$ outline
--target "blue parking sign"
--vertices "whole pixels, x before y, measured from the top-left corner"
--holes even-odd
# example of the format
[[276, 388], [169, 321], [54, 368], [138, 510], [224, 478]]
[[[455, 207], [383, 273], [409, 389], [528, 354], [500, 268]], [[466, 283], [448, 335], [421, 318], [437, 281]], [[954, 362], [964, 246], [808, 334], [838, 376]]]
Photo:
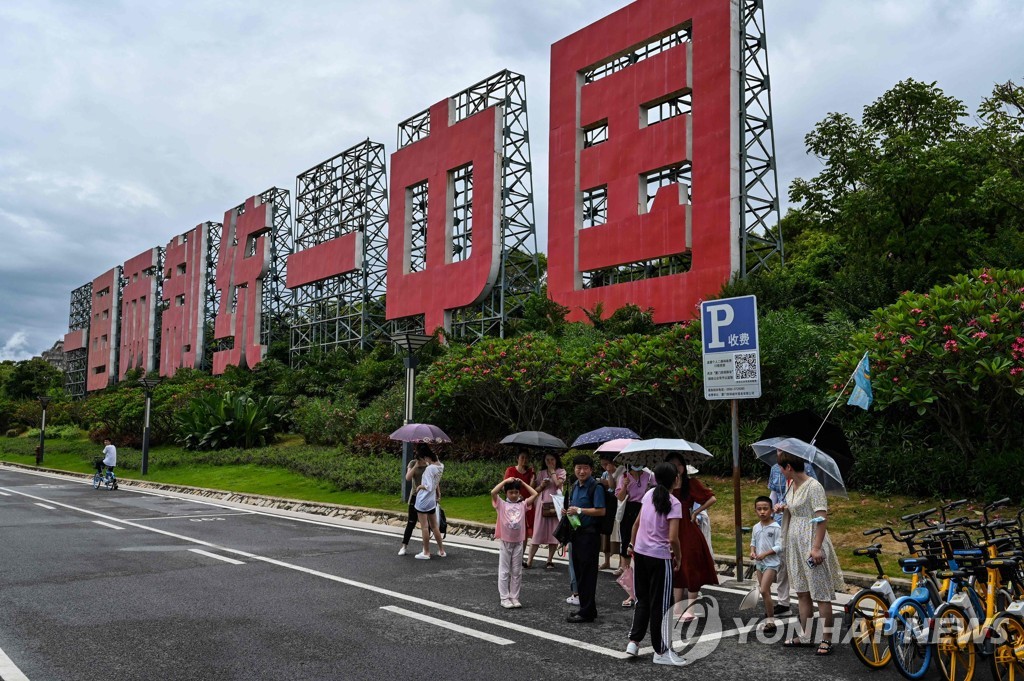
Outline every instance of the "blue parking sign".
[[701, 302], [701, 316], [705, 399], [744, 399], [761, 397], [756, 296], [743, 296], [734, 298]]

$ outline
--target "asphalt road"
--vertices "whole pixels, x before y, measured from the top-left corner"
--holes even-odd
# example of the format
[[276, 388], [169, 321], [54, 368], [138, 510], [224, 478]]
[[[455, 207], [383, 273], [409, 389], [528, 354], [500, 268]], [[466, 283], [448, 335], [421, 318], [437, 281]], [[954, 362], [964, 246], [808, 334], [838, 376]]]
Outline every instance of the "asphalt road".
[[115, 681], [123, 679], [309, 679], [446, 679], [663, 678], [667, 674], [734, 680], [899, 678], [893, 669], [871, 674], [844, 645], [828, 658], [814, 658], [811, 649], [782, 649], [782, 630], [769, 642], [753, 630], [752, 614], [737, 611], [744, 589], [728, 582], [705, 590], [711, 612], [689, 631], [675, 630], [676, 645], [693, 664], [681, 670], [652, 665], [650, 652], [635, 660], [623, 654], [632, 611], [618, 605], [625, 595], [609, 573], [602, 573], [598, 589], [599, 619], [593, 624], [567, 624], [568, 571], [562, 561], [555, 570], [525, 570], [521, 610], [500, 609], [496, 587], [497, 555], [492, 542], [452, 539], [447, 558], [422, 561], [396, 555], [399, 540], [391, 528], [220, 504], [179, 495], [121, 488], [117, 491], [94, 490], [82, 481], [0, 468], [0, 678], [4, 681]]

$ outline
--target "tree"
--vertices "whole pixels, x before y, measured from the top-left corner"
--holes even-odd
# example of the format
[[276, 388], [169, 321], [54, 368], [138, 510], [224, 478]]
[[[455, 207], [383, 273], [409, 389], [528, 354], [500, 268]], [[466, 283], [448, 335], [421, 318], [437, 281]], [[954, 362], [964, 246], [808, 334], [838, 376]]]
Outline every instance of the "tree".
[[28, 360], [18, 362], [4, 384], [4, 391], [9, 398], [17, 400], [26, 399], [34, 399], [40, 395], [48, 394], [51, 390], [61, 388], [63, 374], [49, 363], [39, 357]]
[[967, 125], [964, 103], [943, 93], [935, 84], [906, 79], [864, 108], [860, 123], [846, 114], [832, 113], [806, 135], [807, 150], [823, 161], [823, 169], [815, 178], [795, 180], [790, 190], [791, 200], [802, 204], [785, 219], [788, 267], [763, 276], [782, 292], [786, 289], [807, 296], [809, 305], [823, 311], [835, 307], [858, 319], [872, 309], [891, 303], [904, 290], [924, 290], [975, 267], [1015, 267], [1024, 257], [1018, 202], [1024, 200], [1021, 184], [1021, 130], [1020, 89], [1010, 84], [1000, 86], [980, 111], [980, 125]]

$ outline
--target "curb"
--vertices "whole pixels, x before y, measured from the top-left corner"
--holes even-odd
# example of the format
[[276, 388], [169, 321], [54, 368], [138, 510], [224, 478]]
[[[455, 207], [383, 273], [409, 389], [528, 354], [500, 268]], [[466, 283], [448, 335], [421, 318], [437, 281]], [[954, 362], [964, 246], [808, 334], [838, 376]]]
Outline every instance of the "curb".
[[[404, 528], [407, 520], [407, 513], [321, 502], [311, 502], [257, 494], [244, 493], [131, 479], [119, 479], [119, 483], [126, 488], [162, 491], [201, 497], [213, 500], [247, 505], [265, 509], [272, 509]], [[448, 518], [448, 534], [457, 537], [488, 540], [493, 539], [494, 527], [490, 524]], [[91, 481], [92, 475], [11, 462], [1, 462], [7, 467]], [[868, 587], [877, 580], [873, 575], [843, 571], [846, 583], [858, 589]], [[735, 557], [718, 554], [714, 554], [713, 558], [720, 575], [735, 576]], [[902, 578], [889, 578], [895, 590], [909, 592], [910, 581]]]

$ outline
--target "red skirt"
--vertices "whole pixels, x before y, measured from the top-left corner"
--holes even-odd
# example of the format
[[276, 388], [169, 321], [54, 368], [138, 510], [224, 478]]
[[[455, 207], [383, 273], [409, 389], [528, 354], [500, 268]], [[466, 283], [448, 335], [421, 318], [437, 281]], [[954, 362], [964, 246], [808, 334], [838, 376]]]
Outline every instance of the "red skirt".
[[703, 585], [713, 585], [719, 583], [716, 567], [708, 545], [698, 524], [690, 521], [688, 509], [684, 508], [684, 515], [679, 524], [679, 536], [681, 548], [681, 562], [680, 569], [673, 572], [673, 589], [686, 589], [691, 592], [699, 590]]

